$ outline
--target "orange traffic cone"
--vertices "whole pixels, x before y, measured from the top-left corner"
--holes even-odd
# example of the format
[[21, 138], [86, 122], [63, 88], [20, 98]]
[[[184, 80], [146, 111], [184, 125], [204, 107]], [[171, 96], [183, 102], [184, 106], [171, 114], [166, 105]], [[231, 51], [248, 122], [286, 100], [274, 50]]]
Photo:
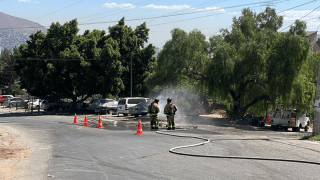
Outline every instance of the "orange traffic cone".
[[139, 119], [138, 127], [137, 128], [137, 132], [134, 134], [139, 135], [144, 135], [143, 130], [142, 132], [142, 128], [141, 119]]
[[74, 123], [74, 124], [78, 124], [77, 119], [76, 113], [75, 112]]
[[89, 126], [89, 124], [87, 116], [85, 114], [84, 126]]
[[271, 124], [269, 115], [267, 115], [267, 118], [265, 122], [268, 124]]
[[98, 128], [102, 129], [105, 128], [102, 124], [101, 114], [100, 116], [99, 114], [99, 119]]

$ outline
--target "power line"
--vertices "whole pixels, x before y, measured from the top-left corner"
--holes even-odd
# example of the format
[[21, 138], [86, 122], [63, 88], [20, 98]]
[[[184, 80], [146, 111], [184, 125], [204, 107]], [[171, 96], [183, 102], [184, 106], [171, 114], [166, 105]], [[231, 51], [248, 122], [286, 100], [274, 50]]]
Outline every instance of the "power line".
[[314, 0], [310, 1], [306, 3], [301, 4], [291, 8], [278, 12], [279, 13], [281, 13], [295, 8], [303, 6], [307, 4], [309, 4], [317, 1], [319, 0]]
[[[91, 17], [98, 16], [99, 15], [108, 13], [120, 10], [121, 9], [116, 9], [114, 10], [105, 12], [92, 15], [88, 16], [84, 16], [77, 19], [85, 19]], [[151, 2], [149, 3], [154, 2], [159, 0], [147, 0], [149, 1], [144, 1], [144, 2], [137, 3], [137, 5], [142, 3], [149, 2], [150, 1]]]
[[[320, 6], [317, 7], [305, 15], [301, 18], [300, 17], [299, 21], [305, 17], [313, 12], [317, 9], [320, 8]], [[286, 29], [292, 25], [293, 24], [295, 23], [293, 23], [291, 24], [285, 28], [280, 31], [282, 31]]]
[[50, 15], [60, 11], [67, 8], [75, 5], [85, 0], [81, 0], [75, 3], [70, 5], [58, 10], [51, 13], [45, 15], [34, 20], [34, 21], [42, 18]]
[[[84, 22], [84, 23], [87, 22], [95, 20], [104, 18], [110, 16], [124, 12], [129, 11], [132, 9], [127, 9], [129, 10], [124, 10], [116, 13], [110, 14], [112, 15], [105, 16], [98, 18], [89, 20]], [[150, 1], [153, 2], [160, 1], [158, 0], [152, 0], [154, 1]], [[141, 6], [136, 6], [138, 7], [140, 7], [146, 4], [142, 4]]]

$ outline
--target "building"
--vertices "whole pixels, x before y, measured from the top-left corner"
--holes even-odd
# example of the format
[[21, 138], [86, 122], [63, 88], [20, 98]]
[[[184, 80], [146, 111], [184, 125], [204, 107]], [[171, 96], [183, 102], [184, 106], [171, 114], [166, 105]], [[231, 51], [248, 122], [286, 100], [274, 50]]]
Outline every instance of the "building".
[[318, 38], [317, 33], [317, 31], [307, 31], [306, 34], [307, 32], [307, 36], [311, 45], [311, 50], [312, 52], [316, 52], [320, 51], [320, 38]]

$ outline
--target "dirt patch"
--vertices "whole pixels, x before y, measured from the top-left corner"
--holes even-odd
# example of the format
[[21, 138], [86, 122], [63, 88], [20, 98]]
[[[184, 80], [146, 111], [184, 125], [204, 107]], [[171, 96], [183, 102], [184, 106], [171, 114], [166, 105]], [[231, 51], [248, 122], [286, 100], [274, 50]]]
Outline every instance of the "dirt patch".
[[14, 134], [7, 129], [1, 128], [0, 129], [0, 179], [8, 180], [15, 179], [15, 173], [20, 166], [20, 160], [32, 154], [32, 151], [23, 144], [25, 143], [17, 141], [17, 135]]

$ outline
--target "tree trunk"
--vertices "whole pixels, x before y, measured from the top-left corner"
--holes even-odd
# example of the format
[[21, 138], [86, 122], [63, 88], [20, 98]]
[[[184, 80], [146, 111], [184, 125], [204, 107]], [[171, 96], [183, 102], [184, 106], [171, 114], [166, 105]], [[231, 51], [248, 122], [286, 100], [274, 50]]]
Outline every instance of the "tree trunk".
[[75, 97], [71, 99], [73, 100], [72, 103], [70, 110], [71, 115], [72, 113], [76, 113], [77, 111], [77, 98]]
[[[319, 104], [317, 104], [314, 111], [314, 115], [313, 128], [313, 133], [312, 133], [313, 135], [320, 134], [320, 109]], [[320, 96], [319, 98], [320, 88], [320, 64], [319, 62], [318, 72], [317, 87], [316, 92], [316, 96], [315, 100], [319, 102]]]

